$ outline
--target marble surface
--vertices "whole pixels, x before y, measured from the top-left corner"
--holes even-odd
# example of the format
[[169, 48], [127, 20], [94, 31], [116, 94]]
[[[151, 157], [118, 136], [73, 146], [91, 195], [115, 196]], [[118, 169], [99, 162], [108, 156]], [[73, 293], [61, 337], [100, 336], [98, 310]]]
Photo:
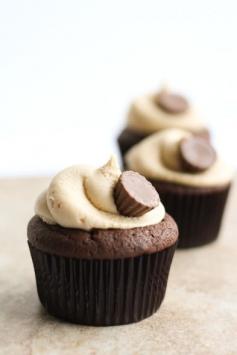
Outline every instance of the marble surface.
[[59, 355], [84, 354], [165, 354], [203, 354], [226, 355], [237, 354], [237, 232], [236, 206], [237, 202], [237, 189], [233, 189], [219, 241], [211, 245], [188, 251], [177, 251], [171, 270], [167, 292], [165, 300], [158, 312], [150, 318], [139, 323], [125, 326], [99, 328], [73, 325], [61, 322], [49, 316], [41, 307], [37, 297], [33, 269], [26, 241], [26, 225], [33, 212], [33, 206], [36, 196], [47, 185], [48, 179], [34, 179], [0, 180], [0, 236], [1, 240], [0, 257], [0, 355], [42, 354]]

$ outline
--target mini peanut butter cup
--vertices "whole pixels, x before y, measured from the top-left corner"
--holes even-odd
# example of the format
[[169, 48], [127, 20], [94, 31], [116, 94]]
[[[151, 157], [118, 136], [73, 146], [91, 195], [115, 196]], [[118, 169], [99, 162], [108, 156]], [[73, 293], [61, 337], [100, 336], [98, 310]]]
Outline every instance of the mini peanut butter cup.
[[117, 208], [120, 214], [126, 216], [133, 217], [137, 217], [141, 216], [146, 213], [158, 206], [160, 200], [157, 192], [151, 183], [144, 177], [138, 173], [131, 171], [124, 171], [121, 175], [115, 187], [114, 192], [114, 197]]
[[214, 149], [207, 140], [197, 136], [193, 136], [188, 138], [183, 139], [180, 143], [180, 153], [184, 169], [188, 171], [196, 173], [204, 171], [208, 169], [215, 162], [216, 158], [216, 153]]
[[174, 114], [179, 114], [184, 112], [188, 110], [189, 105], [187, 100], [182, 96], [178, 94], [172, 93], [165, 91], [161, 91], [157, 96], [155, 100], [158, 105], [159, 105], [161, 109], [169, 113]]

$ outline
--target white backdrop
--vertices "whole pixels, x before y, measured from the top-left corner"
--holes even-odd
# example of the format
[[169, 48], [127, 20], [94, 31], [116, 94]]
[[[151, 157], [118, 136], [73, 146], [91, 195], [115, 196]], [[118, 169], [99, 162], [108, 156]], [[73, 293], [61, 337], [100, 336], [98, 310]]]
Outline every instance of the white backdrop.
[[126, 0], [113, 1], [105, 0], [96, 1], [88, 0], [43, 0], [39, 1], [21, 0], [0, 1], [0, 176], [50, 174], [67, 165], [78, 163], [103, 163], [112, 152], [116, 152], [115, 137], [123, 124], [128, 104], [135, 96], [157, 89], [162, 81], [167, 81], [175, 88], [180, 89], [191, 97], [203, 114], [207, 122], [214, 131], [214, 141], [224, 157], [237, 167], [237, 135], [237, 40], [236, 1], [201, 0], [197, 1], [183, 0], [176, 1]]

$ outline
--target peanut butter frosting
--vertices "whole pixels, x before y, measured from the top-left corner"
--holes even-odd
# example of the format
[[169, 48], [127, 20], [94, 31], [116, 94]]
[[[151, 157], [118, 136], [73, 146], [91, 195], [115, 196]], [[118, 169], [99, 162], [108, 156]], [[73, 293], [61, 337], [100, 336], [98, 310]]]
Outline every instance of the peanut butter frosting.
[[165, 211], [161, 201], [157, 207], [150, 211], [139, 217], [129, 217], [120, 215], [116, 207], [114, 200], [114, 188], [122, 172], [118, 167], [116, 159], [112, 157], [107, 164], [97, 170], [90, 167], [77, 165], [65, 169], [54, 177], [47, 190], [42, 193], [37, 199], [35, 207], [35, 213], [45, 222], [49, 224], [57, 224], [65, 227], [82, 229], [82, 230], [118, 228], [119, 229], [126, 229], [138, 227], [142, 227], [159, 223], [164, 219]]
[[153, 133], [160, 130], [171, 128], [177, 128], [184, 129], [193, 133], [198, 133], [206, 129], [205, 125], [201, 121], [194, 107], [190, 105], [186, 111], [181, 113], [174, 114], [167, 112], [160, 107], [155, 101], [155, 94], [153, 95], [149, 95], [136, 99], [129, 110], [127, 122], [128, 128], [142, 133], [149, 134]]
[[224, 163], [219, 156], [217, 156], [215, 162], [205, 171], [197, 173], [191, 173], [183, 170], [179, 152], [179, 145], [182, 139], [190, 137], [191, 133], [181, 129], [174, 129], [176, 128], [158, 132], [150, 136], [130, 149], [125, 156], [125, 163], [128, 168], [138, 172], [148, 178], [153, 179], [197, 187], [205, 187], [222, 185], [227, 184], [232, 180], [233, 174], [233, 170]]

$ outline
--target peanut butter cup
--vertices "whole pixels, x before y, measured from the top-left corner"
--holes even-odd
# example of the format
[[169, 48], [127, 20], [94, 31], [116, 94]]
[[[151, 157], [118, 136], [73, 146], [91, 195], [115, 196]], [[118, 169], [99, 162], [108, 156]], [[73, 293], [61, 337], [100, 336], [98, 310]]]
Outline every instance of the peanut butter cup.
[[185, 170], [195, 173], [201, 172], [206, 170], [212, 166], [216, 159], [216, 153], [214, 149], [208, 141], [199, 137], [192, 137], [187, 138], [183, 139], [180, 143], [180, 154], [183, 164]]
[[159, 93], [156, 97], [155, 102], [165, 111], [172, 114], [178, 114], [183, 113], [187, 111], [189, 107], [188, 101], [182, 96], [178, 94], [172, 93], [164, 90]]
[[115, 187], [114, 196], [117, 208], [121, 214], [125, 216], [136, 217], [141, 216], [147, 212], [158, 206], [159, 202], [159, 196], [156, 190], [148, 180], [138, 173], [131, 171], [124, 171], [121, 175]]

